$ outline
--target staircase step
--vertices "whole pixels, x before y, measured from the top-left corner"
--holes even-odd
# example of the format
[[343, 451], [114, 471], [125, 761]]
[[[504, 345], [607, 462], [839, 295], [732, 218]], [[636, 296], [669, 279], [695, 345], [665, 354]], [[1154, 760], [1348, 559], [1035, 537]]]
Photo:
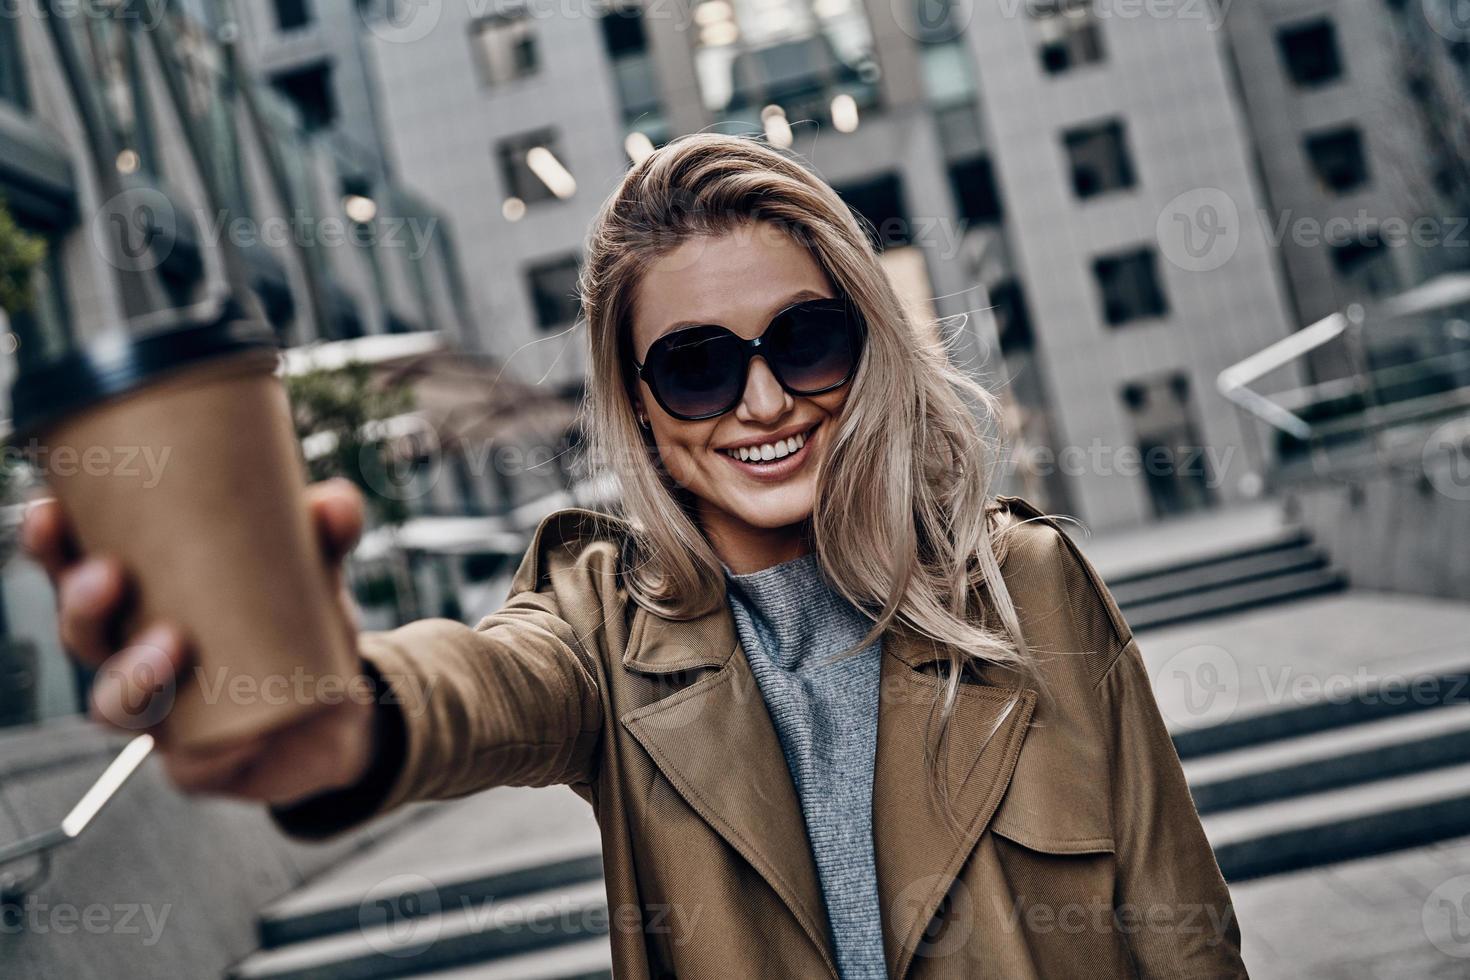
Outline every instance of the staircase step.
[[435, 914], [408, 914], [420, 910], [389, 907], [395, 914], [387, 921], [380, 921], [384, 909], [371, 901], [363, 903], [365, 922], [355, 929], [252, 954], [229, 971], [230, 980], [371, 980], [422, 973], [512, 956], [551, 951], [563, 945], [605, 935], [609, 929], [605, 887], [600, 880], [568, 888], [523, 895], [507, 901], [464, 902], [445, 906]]
[[1340, 573], [1327, 569], [1315, 569], [1235, 584], [1201, 593], [1134, 605], [1125, 615], [1134, 632], [1284, 601], [1340, 590], [1347, 584]]
[[1311, 537], [1299, 526], [1289, 526], [1275, 529], [1268, 533], [1242, 543], [1231, 542], [1179, 557], [1165, 558], [1150, 564], [1134, 563], [1119, 567], [1106, 577], [1110, 586], [1130, 586], [1138, 583], [1168, 578], [1223, 562], [1269, 554], [1310, 545]]
[[1199, 729], [1174, 732], [1173, 741], [1180, 758], [1186, 761], [1319, 732], [1339, 732], [1354, 726], [1456, 705], [1470, 704], [1470, 665], [1462, 666], [1446, 657], [1436, 668], [1424, 668], [1415, 678], [1413, 696], [1403, 687], [1402, 678], [1384, 678], [1382, 683], [1364, 684], [1349, 697], [1339, 696], [1304, 704], [1240, 714], [1231, 720]]
[[1238, 881], [1422, 845], [1464, 834], [1470, 823], [1470, 765], [1466, 763], [1203, 816], [1203, 825], [1227, 881]]
[[1172, 572], [1166, 575], [1148, 577], [1110, 585], [1113, 596], [1125, 613], [1132, 607], [1182, 596], [1197, 594], [1235, 584], [1321, 568], [1327, 565], [1327, 558], [1318, 550], [1309, 546], [1293, 545], [1227, 558]]
[[1186, 761], [1183, 768], [1201, 815], [1329, 790], [1388, 777], [1470, 762], [1470, 704], [1457, 704], [1299, 736]]
[[548, 951], [523, 954], [485, 963], [416, 975], [421, 980], [613, 980], [610, 941], [605, 937], [572, 942]]
[[[542, 892], [602, 879], [601, 857], [594, 840], [572, 839], [528, 842], [513, 851], [459, 864], [451, 870], [404, 878], [404, 888], [412, 891], [412, 898], [373, 893], [373, 900], [390, 899], [409, 916], [414, 908], [447, 909], [469, 904], [477, 906], [535, 892]], [[335, 890], [308, 890], [285, 897], [262, 911], [259, 926], [262, 948], [273, 949], [327, 935], [358, 929], [362, 920], [365, 895], [360, 887]]]

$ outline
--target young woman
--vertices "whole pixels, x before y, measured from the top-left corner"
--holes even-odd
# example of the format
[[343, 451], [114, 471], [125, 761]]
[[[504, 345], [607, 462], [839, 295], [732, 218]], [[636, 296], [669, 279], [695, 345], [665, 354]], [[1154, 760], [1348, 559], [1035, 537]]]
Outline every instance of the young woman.
[[[410, 800], [453, 798], [495, 785], [570, 784], [594, 806], [601, 828], [617, 977], [1167, 978], [1244, 976], [1229, 895], [1203, 832], [1129, 628], [1093, 570], [1056, 526], [1021, 501], [988, 495], [985, 433], [994, 404], [903, 311], [860, 224], [833, 191], [801, 164], [752, 140], [705, 134], [676, 140], [630, 170], [590, 233], [582, 287], [591, 354], [586, 421], [597, 460], [620, 480], [621, 515], [562, 510], [541, 523], [504, 607], [473, 628], [438, 619], [359, 638], [363, 673], [389, 695], [373, 705], [344, 702], [268, 739], [202, 758], [164, 747], [165, 766], [180, 788], [265, 801], [284, 830], [301, 837], [329, 836]], [[92, 695], [102, 720], [189, 666], [188, 638], [157, 622], [115, 657], [106, 639], [127, 590], [123, 571], [103, 556], [77, 556], [57, 508], [38, 504], [28, 518], [27, 543], [57, 580], [64, 641], [84, 662], [109, 663]], [[313, 510], [334, 563], [361, 529], [361, 501], [343, 483], [314, 488]]]

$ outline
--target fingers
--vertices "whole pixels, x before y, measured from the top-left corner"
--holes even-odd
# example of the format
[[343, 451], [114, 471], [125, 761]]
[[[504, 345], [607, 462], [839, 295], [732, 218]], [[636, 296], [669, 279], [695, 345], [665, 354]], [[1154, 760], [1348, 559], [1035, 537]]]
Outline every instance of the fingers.
[[186, 793], [224, 793], [229, 791], [240, 775], [260, 753], [262, 748], [260, 740], [249, 740], [232, 746], [208, 750], [175, 749], [163, 751], [162, 758], [166, 774], [177, 788]]
[[124, 574], [120, 566], [112, 559], [92, 558], [62, 569], [56, 578], [59, 630], [62, 643], [84, 665], [96, 668], [114, 653], [113, 627], [124, 600], [126, 587]]
[[336, 478], [307, 487], [307, 502], [322, 546], [331, 561], [339, 562], [352, 550], [361, 534], [364, 522], [364, 506], [361, 492], [346, 479]]
[[56, 581], [64, 569], [77, 559], [79, 551], [59, 502], [52, 497], [33, 502], [25, 512], [21, 532], [21, 541], [24, 548], [43, 568]]
[[170, 624], [156, 624], [143, 632], [128, 646], [102, 664], [93, 685], [91, 697], [91, 716], [98, 721], [132, 733], [156, 727], [172, 708], [180, 674], [186, 669], [189, 657], [187, 644], [180, 630]]

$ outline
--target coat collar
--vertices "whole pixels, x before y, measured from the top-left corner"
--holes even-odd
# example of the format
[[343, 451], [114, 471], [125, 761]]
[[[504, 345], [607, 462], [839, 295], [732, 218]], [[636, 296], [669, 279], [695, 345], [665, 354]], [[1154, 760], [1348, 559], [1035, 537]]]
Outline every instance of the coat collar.
[[[884, 635], [873, 810], [874, 838], [883, 934], [890, 978], [901, 980], [917, 957], [937, 953], [925, 944], [925, 934], [968, 856], [987, 826], [1008, 786], [1035, 703], [1034, 691], [987, 684], [962, 684], [942, 753], [935, 758], [936, 699], [943, 695], [941, 681], [919, 669], [946, 656], [943, 648], [895, 628]], [[825, 907], [799, 801], [775, 730], [738, 640], [729, 606], [721, 602], [693, 619], [675, 621], [638, 611], [622, 663], [627, 669], [656, 676], [704, 668], [710, 672], [687, 687], [624, 715], [621, 721], [684, 800], [760, 874], [799, 923], [836, 977]]]

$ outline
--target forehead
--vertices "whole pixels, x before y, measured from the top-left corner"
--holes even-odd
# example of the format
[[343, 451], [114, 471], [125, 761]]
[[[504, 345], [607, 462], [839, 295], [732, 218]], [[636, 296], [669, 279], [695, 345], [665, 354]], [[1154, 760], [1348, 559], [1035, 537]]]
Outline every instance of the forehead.
[[763, 330], [770, 316], [803, 290], [825, 295], [832, 291], [827, 277], [811, 252], [771, 225], [748, 225], [717, 236], [696, 238], [685, 242], [653, 263], [639, 282], [634, 304], [633, 337], [635, 349], [641, 352], [660, 335], [691, 323], [717, 323], [745, 336], [756, 336]]

